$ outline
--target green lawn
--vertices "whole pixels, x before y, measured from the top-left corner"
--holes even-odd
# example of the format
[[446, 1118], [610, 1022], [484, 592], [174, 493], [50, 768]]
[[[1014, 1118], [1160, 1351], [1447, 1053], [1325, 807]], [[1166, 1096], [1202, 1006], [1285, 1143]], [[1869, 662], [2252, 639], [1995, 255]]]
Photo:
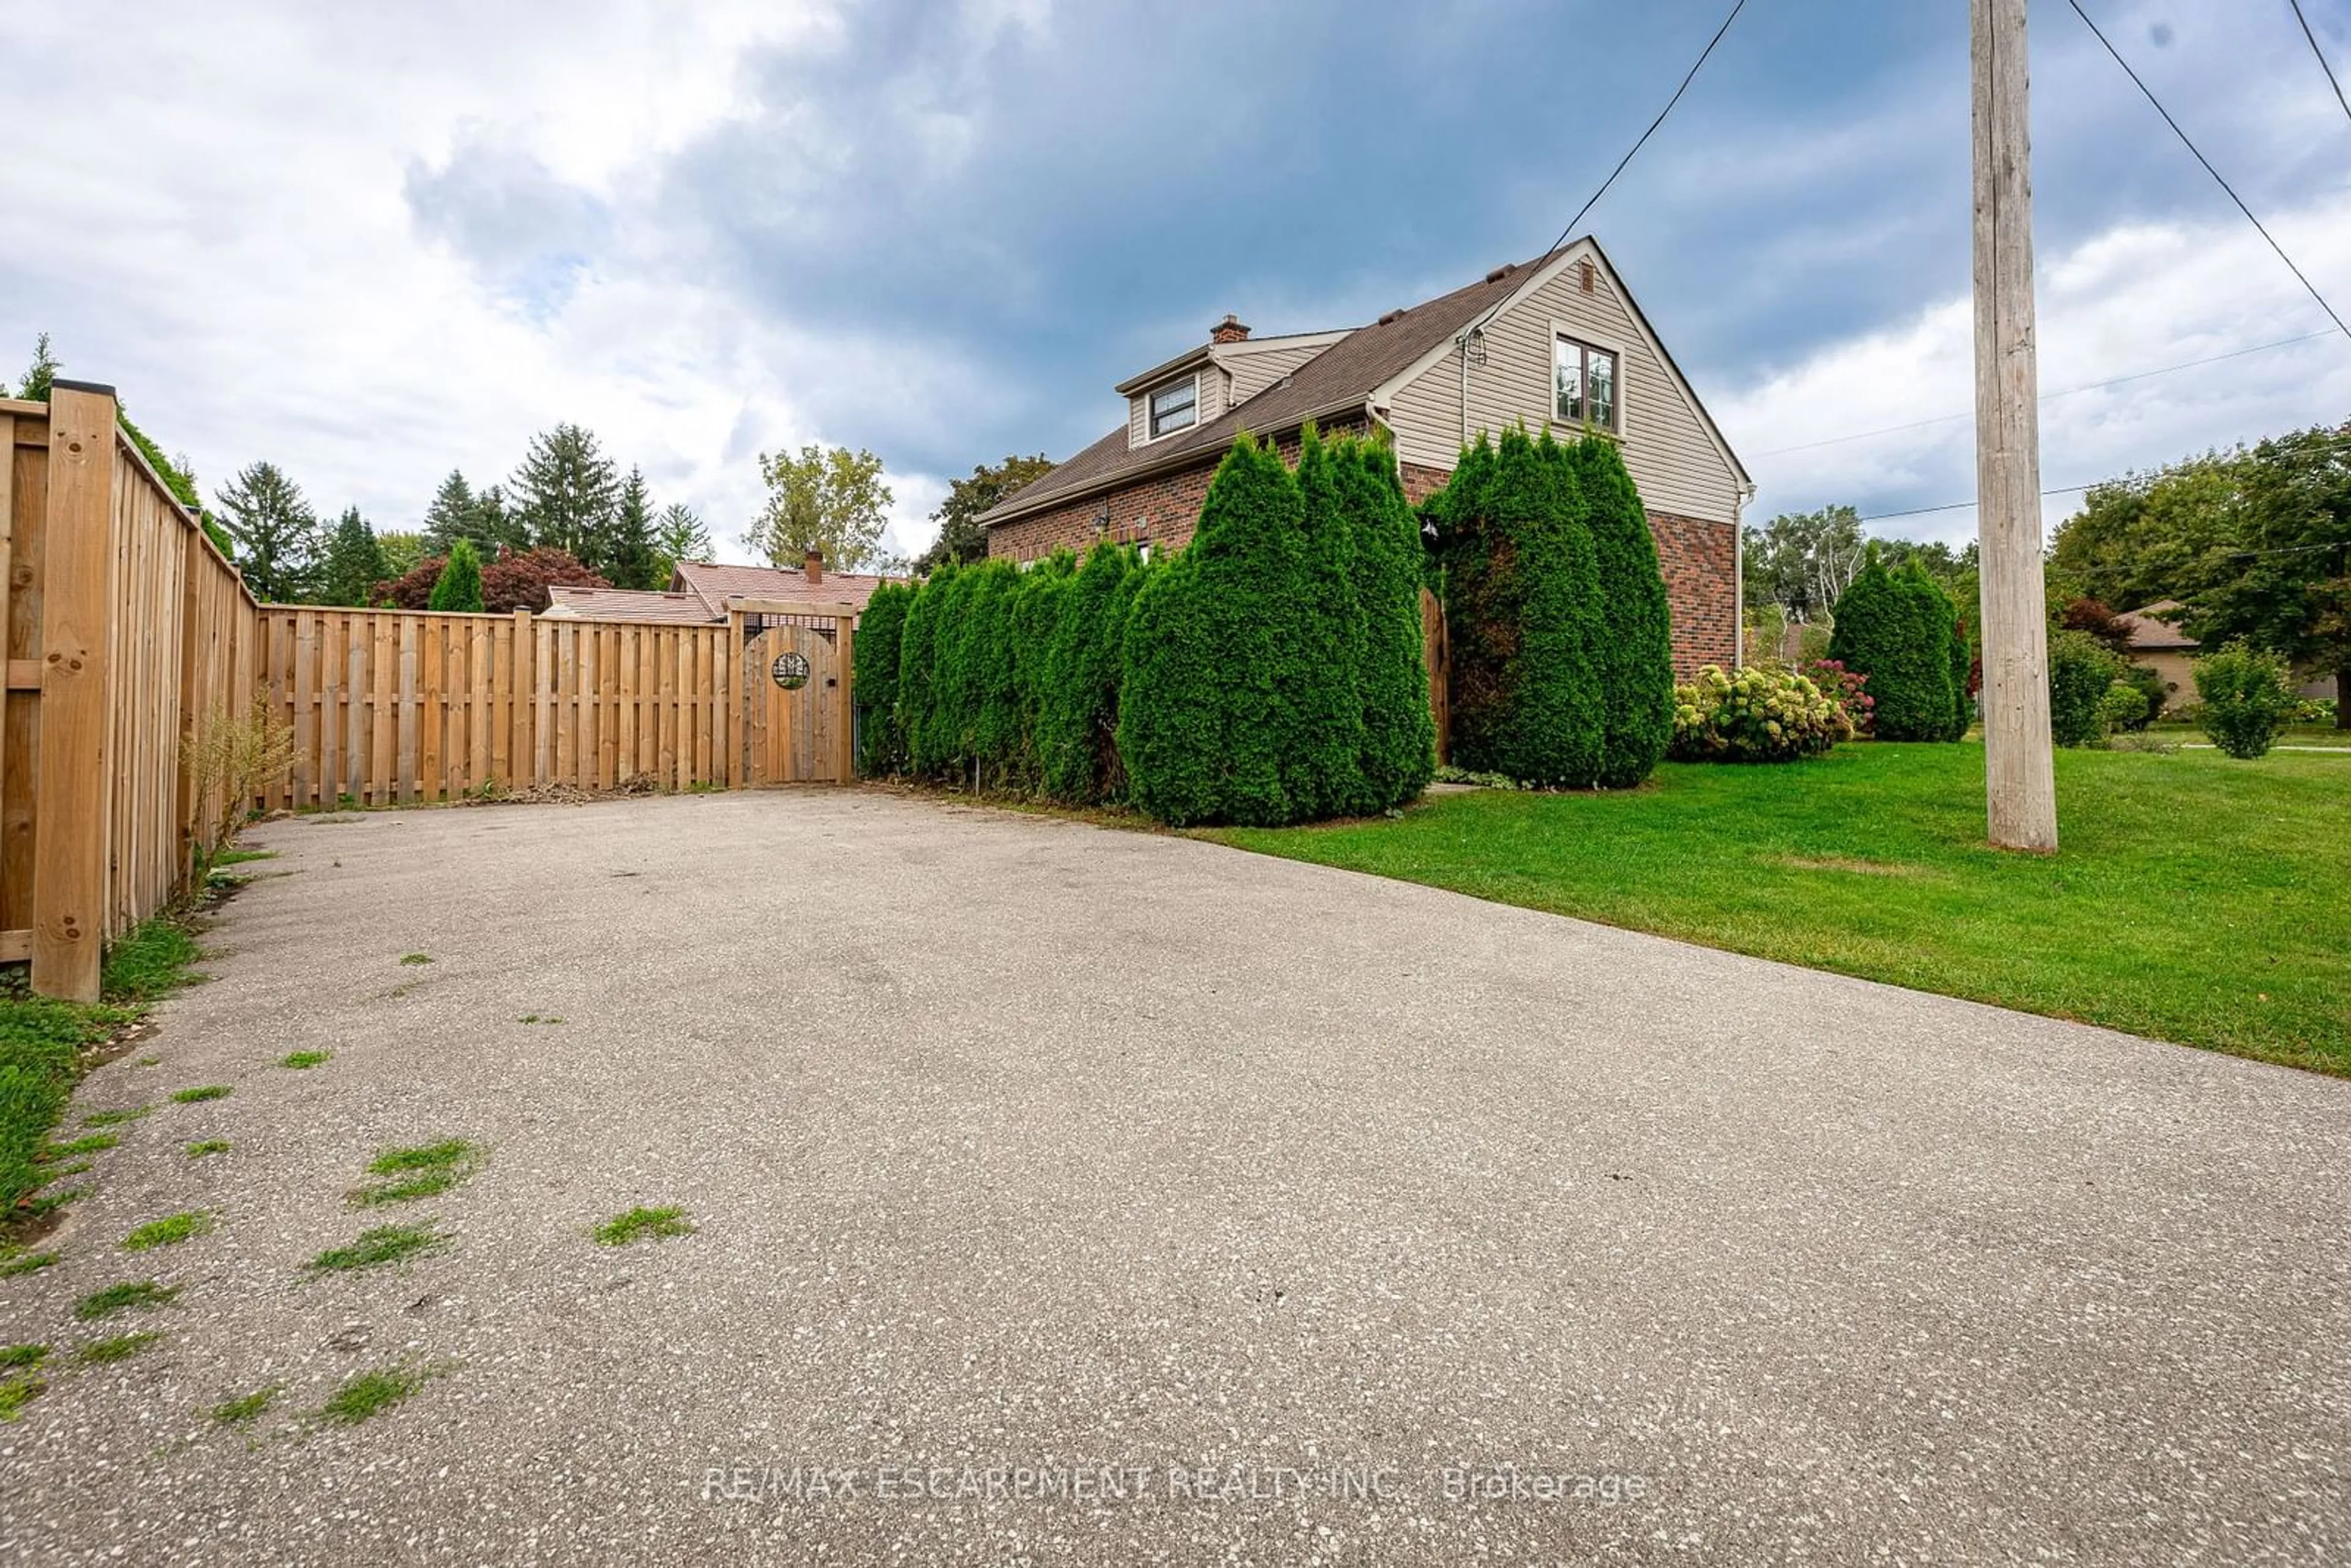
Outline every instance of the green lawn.
[[2209, 753], [2059, 752], [2061, 852], [2045, 859], [1984, 848], [1982, 747], [1860, 743], [1792, 767], [1666, 765], [1647, 788], [1614, 796], [1477, 791], [1435, 797], [1395, 820], [1288, 830], [1219, 830], [1203, 836], [1255, 851], [1380, 874], [1768, 957], [2351, 1076], [2351, 758], [2285, 753], [2246, 764]]

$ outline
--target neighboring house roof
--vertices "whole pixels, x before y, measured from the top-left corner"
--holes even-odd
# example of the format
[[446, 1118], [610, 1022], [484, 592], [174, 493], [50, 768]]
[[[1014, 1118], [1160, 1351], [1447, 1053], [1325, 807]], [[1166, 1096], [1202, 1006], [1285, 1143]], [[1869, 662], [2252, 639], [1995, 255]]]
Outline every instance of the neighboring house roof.
[[550, 607], [545, 613], [550, 617], [608, 621], [652, 621], [703, 624], [724, 620], [724, 612], [713, 616], [705, 601], [696, 594], [557, 585], [549, 585]]
[[824, 571], [819, 580], [811, 581], [804, 570], [768, 567], [681, 561], [674, 566], [672, 588], [699, 597], [716, 619], [725, 619], [727, 600], [738, 598], [776, 601], [795, 601], [829, 605], [850, 604], [862, 609], [874, 590], [890, 580], [877, 575]]
[[2199, 640], [2188, 635], [2176, 624], [2160, 617], [2183, 608], [2178, 600], [2165, 599], [2116, 616], [2116, 622], [2127, 627], [2132, 651], [2149, 653], [2192, 650], [2200, 647]]
[[[1478, 282], [1345, 333], [1288, 375], [1189, 433], [1141, 445], [1131, 444], [1128, 422], [981, 516], [987, 527], [1161, 472], [1188, 467], [1222, 454], [1242, 430], [1270, 437], [1294, 429], [1307, 421], [1380, 408], [1395, 389], [1452, 354], [1454, 340], [1468, 329], [1499, 312], [1579, 255], [1588, 254], [1609, 271], [1632, 315], [1742, 483], [1749, 478], [1595, 241], [1587, 236], [1540, 257], [1498, 268]], [[1213, 343], [1188, 351], [1155, 370], [1120, 384], [1123, 391], [1142, 387], [1217, 351]]]

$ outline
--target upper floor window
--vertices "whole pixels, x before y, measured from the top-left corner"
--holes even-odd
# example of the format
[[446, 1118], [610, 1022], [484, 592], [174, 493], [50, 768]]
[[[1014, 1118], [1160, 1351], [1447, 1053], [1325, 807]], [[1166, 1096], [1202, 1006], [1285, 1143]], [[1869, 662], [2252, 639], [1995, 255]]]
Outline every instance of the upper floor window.
[[1198, 388], [1196, 375], [1165, 386], [1149, 393], [1148, 434], [1154, 439], [1195, 424], [1196, 417]]
[[1612, 431], [1618, 429], [1619, 394], [1618, 356], [1614, 351], [1587, 345], [1562, 336], [1554, 339], [1555, 414], [1559, 421]]

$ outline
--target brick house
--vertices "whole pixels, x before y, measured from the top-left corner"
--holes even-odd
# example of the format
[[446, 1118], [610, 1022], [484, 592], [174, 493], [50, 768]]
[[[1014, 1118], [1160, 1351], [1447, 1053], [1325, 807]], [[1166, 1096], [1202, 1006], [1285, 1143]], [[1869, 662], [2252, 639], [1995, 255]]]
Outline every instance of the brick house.
[[1102, 538], [1177, 549], [1190, 538], [1212, 473], [1238, 434], [1248, 429], [1295, 461], [1301, 426], [1311, 419], [1325, 432], [1387, 432], [1407, 496], [1416, 503], [1446, 483], [1464, 443], [1517, 423], [1570, 437], [1592, 427], [1617, 439], [1646, 506], [1672, 606], [1675, 668], [1685, 678], [1704, 664], [1734, 664], [1740, 657], [1740, 511], [1754, 485], [1596, 243], [1586, 237], [1532, 262], [1498, 267], [1479, 282], [1357, 329], [1259, 338], [1229, 314], [1203, 343], [1118, 385], [1128, 409], [1124, 423], [984, 515], [991, 555], [1029, 561], [1064, 546], [1082, 551]]

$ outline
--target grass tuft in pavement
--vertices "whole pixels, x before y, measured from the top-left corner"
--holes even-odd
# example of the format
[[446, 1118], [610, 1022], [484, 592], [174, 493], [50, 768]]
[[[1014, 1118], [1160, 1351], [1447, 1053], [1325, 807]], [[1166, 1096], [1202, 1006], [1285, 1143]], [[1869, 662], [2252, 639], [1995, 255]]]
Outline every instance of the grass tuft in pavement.
[[0, 1369], [15, 1370], [38, 1366], [48, 1355], [49, 1346], [39, 1343], [19, 1343], [0, 1348]]
[[332, 1058], [332, 1051], [325, 1050], [309, 1050], [292, 1052], [281, 1059], [278, 1065], [283, 1068], [293, 1070], [308, 1070], [321, 1065]]
[[161, 1333], [152, 1331], [141, 1331], [84, 1344], [75, 1351], [73, 1359], [79, 1365], [96, 1365], [118, 1363], [143, 1351], [162, 1338]]
[[74, 1313], [77, 1318], [87, 1321], [101, 1318], [120, 1311], [158, 1307], [171, 1303], [180, 1292], [180, 1287], [164, 1288], [150, 1281], [118, 1283], [89, 1293], [76, 1303]]
[[319, 1410], [318, 1416], [339, 1425], [359, 1425], [406, 1400], [434, 1376], [441, 1375], [440, 1371], [407, 1362], [352, 1375], [332, 1392]]
[[83, 1117], [84, 1127], [103, 1128], [124, 1124], [145, 1117], [152, 1113], [153, 1107], [146, 1105], [137, 1107], [95, 1113]]
[[653, 1207], [637, 1207], [596, 1226], [590, 1234], [599, 1245], [618, 1247], [650, 1239], [664, 1239], [691, 1234], [695, 1228], [684, 1218], [684, 1209], [674, 1206]]
[[368, 1228], [350, 1246], [321, 1251], [306, 1267], [311, 1274], [357, 1270], [388, 1265], [436, 1250], [447, 1246], [451, 1239], [429, 1225], [392, 1225]]
[[413, 952], [403, 956], [399, 961], [402, 966], [417, 966], [429, 965], [434, 961], [429, 955], [419, 952]]
[[52, 1267], [60, 1260], [59, 1254], [52, 1251], [42, 1251], [10, 1256], [0, 1263], [0, 1279], [28, 1275]]
[[186, 1145], [185, 1154], [190, 1158], [199, 1158], [228, 1152], [232, 1146], [227, 1139], [210, 1139], [192, 1142]]
[[256, 1419], [267, 1410], [281, 1390], [282, 1385], [271, 1384], [246, 1395], [214, 1405], [209, 1415], [215, 1424], [235, 1427], [246, 1425]]
[[110, 1133], [97, 1133], [79, 1137], [64, 1144], [51, 1145], [43, 1151], [42, 1159], [52, 1161], [105, 1151], [119, 1146], [119, 1136]]
[[370, 1161], [367, 1173], [384, 1179], [350, 1193], [350, 1200], [354, 1206], [368, 1207], [416, 1200], [440, 1195], [473, 1175], [484, 1160], [480, 1146], [460, 1137], [416, 1146], [387, 1149]]
[[126, 1235], [120, 1245], [124, 1249], [138, 1251], [175, 1245], [208, 1233], [214, 1228], [214, 1218], [205, 1211], [183, 1211], [137, 1227]]
[[25, 1406], [47, 1390], [47, 1381], [37, 1373], [28, 1371], [0, 1378], [0, 1423], [11, 1423], [18, 1419]]
[[229, 1096], [233, 1092], [232, 1086], [216, 1084], [188, 1088], [176, 1092], [170, 1097], [175, 1103], [195, 1103], [219, 1100]]

